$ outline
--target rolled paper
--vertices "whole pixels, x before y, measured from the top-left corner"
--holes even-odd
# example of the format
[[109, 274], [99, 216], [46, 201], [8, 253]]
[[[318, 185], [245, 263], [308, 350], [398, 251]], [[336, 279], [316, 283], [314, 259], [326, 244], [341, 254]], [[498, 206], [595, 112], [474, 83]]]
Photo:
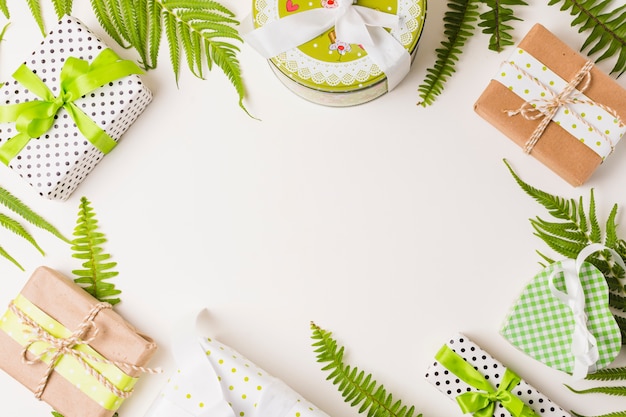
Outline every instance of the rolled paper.
[[3, 83], [0, 92], [4, 98], [0, 111], [0, 160], [24, 179], [43, 197], [58, 200], [66, 200], [106, 154], [110, 152], [151, 101], [152, 94], [138, 75], [141, 71], [133, 62], [121, 59], [81, 22], [74, 17], [65, 15], [19, 67], [11, 78]]
[[440, 391], [456, 402], [462, 414], [471, 413], [477, 417], [490, 417], [494, 416], [509, 417], [572, 417], [568, 413], [554, 403], [548, 398], [526, 382], [512, 370], [506, 367], [463, 334], [458, 333], [443, 346], [436, 355], [435, 360], [428, 369], [425, 378]]
[[141, 373], [155, 371], [144, 366], [156, 350], [156, 346], [152, 340], [140, 334], [105, 303], [99, 302], [70, 280], [50, 268], [41, 267], [36, 270], [20, 293], [14, 299], [0, 321], [0, 367], [34, 393], [36, 397], [50, 404], [53, 409], [67, 417], [111, 417], [130, 395]]
[[594, 252], [605, 251], [612, 253], [612, 259], [626, 270], [623, 260], [616, 252], [600, 244], [591, 244], [581, 251], [576, 259], [568, 259], [555, 262], [544, 269], [526, 286], [506, 317], [500, 331], [503, 337], [520, 350], [548, 366], [571, 374], [574, 379], [582, 379], [589, 373], [606, 367], [615, 360], [621, 349], [622, 341], [620, 329], [609, 307], [609, 288], [603, 275], [593, 264], [584, 261]]
[[196, 338], [178, 341], [174, 348], [174, 355], [178, 368], [171, 376], [144, 417], [269, 417], [328, 417], [328, 415], [306, 400], [282, 381], [266, 372], [233, 349], [211, 338], [204, 337]]

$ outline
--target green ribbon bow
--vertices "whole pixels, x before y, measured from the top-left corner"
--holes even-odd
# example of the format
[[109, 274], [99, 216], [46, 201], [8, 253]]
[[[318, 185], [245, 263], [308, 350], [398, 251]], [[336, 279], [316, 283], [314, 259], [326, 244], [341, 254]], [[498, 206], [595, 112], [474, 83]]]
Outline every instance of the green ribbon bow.
[[538, 417], [538, 415], [520, 399], [511, 392], [521, 381], [520, 377], [510, 370], [506, 369], [497, 391], [485, 378], [485, 377], [459, 355], [445, 344], [435, 357], [440, 364], [469, 385], [479, 390], [463, 393], [455, 398], [464, 413], [472, 413], [476, 417], [493, 417], [496, 403], [500, 402], [514, 417]]
[[0, 146], [0, 161], [6, 165], [24, 148], [31, 139], [40, 137], [48, 131], [54, 122], [55, 116], [60, 108], [65, 108], [84, 137], [105, 155], [118, 144], [92, 120], [74, 104], [75, 100], [115, 80], [134, 74], [142, 74], [141, 70], [134, 62], [123, 60], [112, 50], [107, 48], [98, 55], [90, 65], [88, 61], [70, 56], [63, 65], [60, 75], [60, 94], [56, 97], [43, 81], [23, 63], [15, 72], [12, 77], [43, 100], [34, 100], [22, 103], [0, 106], [0, 123], [15, 123], [18, 134]]

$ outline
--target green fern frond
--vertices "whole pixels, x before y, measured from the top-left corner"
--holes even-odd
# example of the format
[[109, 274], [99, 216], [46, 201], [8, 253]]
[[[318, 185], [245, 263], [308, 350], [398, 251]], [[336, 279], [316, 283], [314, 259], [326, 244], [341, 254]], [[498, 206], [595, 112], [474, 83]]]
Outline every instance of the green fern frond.
[[580, 394], [584, 394], [597, 393], [609, 395], [614, 396], [626, 396], [626, 386], [611, 386], [595, 387], [581, 390], [577, 390], [573, 388], [566, 384], [564, 384], [568, 389], [575, 393]]
[[75, 238], [72, 242], [73, 257], [85, 260], [82, 265], [83, 269], [71, 271], [78, 277], [73, 280], [97, 299], [114, 305], [121, 301], [116, 296], [122, 292], [115, 288], [114, 284], [106, 281], [118, 275], [118, 272], [110, 270], [118, 264], [114, 262], [104, 262], [110, 259], [110, 255], [103, 252], [101, 245], [107, 242], [104, 234], [98, 231], [98, 222], [91, 204], [86, 198], [82, 196], [74, 234]]
[[4, 15], [7, 19], [10, 19], [10, 13], [7, 4], [6, 0], [0, 0], [0, 9]]
[[[595, 416], [593, 417], [626, 417], [626, 409], [625, 411], [608, 413], [606, 414]], [[576, 417], [589, 417], [578, 413], [571, 410], [570, 413]]]
[[626, 367], [617, 367], [615, 368], [605, 368], [594, 372], [594, 373], [589, 374], [584, 378], [587, 380], [614, 381], [621, 381], [626, 380]]
[[39, 0], [26, 0], [28, 6], [30, 10], [32, 15], [36, 22], [43, 36], [46, 35], [44, 22], [43, 19], [40, 2]]
[[96, 17], [100, 24], [109, 36], [117, 43], [124, 48], [128, 48], [129, 46], [127, 42], [123, 38], [110, 16], [108, 9], [107, 4], [105, 0], [90, 0], [92, 9]]
[[312, 337], [318, 362], [324, 364], [322, 370], [330, 372], [326, 379], [331, 380], [338, 388], [345, 401], [353, 407], [358, 407], [358, 413], [367, 413], [367, 417], [420, 417], [422, 414], [415, 414], [415, 406], [408, 407], [399, 400], [394, 401], [392, 393], [387, 393], [385, 388], [374, 380], [371, 374], [367, 374], [356, 367], [344, 364], [343, 360], [344, 348], [338, 346], [331, 333], [321, 328], [315, 324], [311, 323]]
[[0, 246], [0, 255], [11, 262], [24, 272], [24, 269], [20, 263], [8, 253], [5, 249]]
[[[0, 32], [0, 41], [4, 40], [4, 37], [6, 33], [9, 26], [10, 26], [10, 22], [9, 22], [5, 24], [5, 25]], [[0, 83], [0, 87], [2, 87], [3, 83]]]
[[510, 32], [514, 29], [507, 23], [513, 21], [519, 21], [523, 20], [514, 15], [513, 9], [505, 6], [524, 6], [528, 4], [522, 0], [481, 0], [490, 10], [481, 14], [478, 26], [483, 28], [482, 32], [490, 35], [489, 49], [497, 52], [501, 52], [505, 46], [514, 45], [513, 38]]
[[569, 11], [570, 15], [575, 17], [570, 26], [579, 26], [579, 32], [591, 31], [581, 48], [581, 52], [587, 50], [589, 55], [602, 54], [596, 59], [596, 63], [618, 54], [619, 54], [616, 62], [610, 73], [617, 73], [622, 74], [626, 69], [626, 4], [612, 10], [606, 10], [612, 0], [550, 0], [548, 5], [555, 5], [561, 3], [560, 11]]
[[30, 243], [43, 255], [45, 254], [41, 247], [37, 243], [30, 233], [17, 221], [1, 213], [0, 214], [0, 225], [26, 240]]
[[63, 17], [65, 15], [70, 15], [72, 12], [73, 0], [52, 0], [55, 11], [56, 14], [59, 19]]
[[47, 231], [62, 240], [68, 243], [71, 241], [64, 236], [51, 224], [24, 204], [23, 202], [13, 195], [7, 190], [0, 187], [0, 203], [23, 218], [30, 223], [39, 228]]
[[447, 5], [448, 9], [444, 15], [444, 33], [446, 40], [441, 42], [440, 48], [436, 49], [436, 54], [437, 58], [433, 67], [427, 69], [426, 77], [418, 89], [421, 100], [418, 104], [424, 107], [431, 105], [441, 93], [448, 78], [456, 71], [455, 66], [464, 45], [468, 38], [472, 36], [474, 31], [474, 24], [479, 17], [477, 0], [449, 0]]

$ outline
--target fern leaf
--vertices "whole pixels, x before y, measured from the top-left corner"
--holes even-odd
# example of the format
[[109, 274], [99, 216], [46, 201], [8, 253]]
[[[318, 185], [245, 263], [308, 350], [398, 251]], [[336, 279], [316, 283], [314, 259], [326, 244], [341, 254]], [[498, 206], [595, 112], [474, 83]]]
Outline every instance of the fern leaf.
[[581, 390], [577, 390], [573, 388], [566, 384], [564, 385], [573, 392], [579, 394], [599, 393], [603, 394], [615, 396], [626, 396], [626, 386], [611, 386], [595, 387]]
[[581, 51], [587, 50], [589, 55], [602, 54], [595, 60], [598, 62], [618, 54], [616, 62], [610, 73], [617, 73], [621, 75], [626, 69], [626, 4], [612, 10], [606, 10], [611, 0], [550, 0], [549, 5], [561, 4], [561, 11], [569, 11], [571, 16], [576, 16], [570, 25], [579, 27], [579, 32], [591, 31], [582, 46]]
[[21, 216], [25, 220], [39, 228], [47, 231], [62, 240], [69, 243], [70, 241], [59, 232], [57, 228], [56, 228], [42, 217], [33, 211], [20, 200], [8, 191], [0, 187], [0, 203], [15, 213]]
[[514, 15], [513, 9], [505, 6], [523, 6], [528, 4], [522, 0], [480, 0], [489, 7], [488, 11], [480, 15], [480, 21], [478, 26], [483, 28], [482, 32], [486, 34], [490, 34], [489, 49], [497, 52], [501, 52], [505, 46], [514, 45], [513, 38], [510, 32], [514, 29], [506, 23], [512, 21], [519, 21], [523, 20]]
[[[241, 70], [237, 56], [239, 49], [236, 43], [241, 43], [242, 40], [236, 28], [239, 24], [233, 12], [214, 0], [160, 0], [160, 11], [163, 16], [170, 52], [170, 59], [178, 83], [180, 60], [180, 49], [184, 53], [189, 70], [197, 77], [203, 78], [203, 58], [210, 71], [214, 63], [221, 69], [234, 87], [239, 97], [239, 106], [247, 112], [243, 104], [245, 94]], [[154, 14], [156, 7], [148, 11]]]
[[337, 345], [336, 341], [332, 338], [332, 334], [311, 322], [312, 335], [314, 351], [317, 355], [317, 362], [325, 364], [321, 370], [330, 372], [326, 379], [332, 381], [338, 388], [345, 401], [353, 407], [359, 407], [358, 412], [363, 413], [367, 412], [367, 417], [420, 417], [422, 414], [416, 414], [413, 406], [407, 409], [399, 400], [394, 403], [392, 394], [387, 392], [385, 388], [373, 379], [371, 374], [367, 374], [356, 367], [347, 366], [343, 361], [344, 348]]
[[123, 38], [118, 29], [114, 23], [109, 13], [105, 0], [90, 0], [92, 9], [96, 17], [100, 24], [107, 33], [112, 39], [122, 47], [127, 48], [128, 44]]
[[0, 246], [0, 255], [11, 262], [24, 272], [24, 269], [19, 262], [8, 253], [5, 249]]
[[26, 240], [30, 243], [43, 255], [45, 254], [44, 252], [34, 239], [30, 233], [17, 221], [5, 215], [0, 213], [0, 225]]
[[65, 15], [70, 15], [72, 11], [73, 0], [52, 0], [52, 1], [57, 18], [61, 18]]
[[7, 19], [10, 19], [10, 13], [7, 4], [6, 0], [0, 0], [0, 9], [4, 15]]
[[39, 27], [42, 34], [44, 36], [46, 35], [44, 23], [42, 14], [41, 9], [40, 0], [26, 0], [28, 6], [34, 19]]
[[157, 64], [157, 60], [162, 34], [162, 7], [160, 2], [156, 0], [148, 0], [147, 7], [147, 15], [149, 31], [148, 39], [149, 49], [148, 55], [149, 57], [149, 62], [145, 62], [144, 64], [146, 68], [155, 68]]
[[86, 260], [82, 265], [84, 269], [71, 271], [77, 277], [73, 280], [97, 299], [115, 305], [121, 301], [116, 296], [122, 292], [107, 280], [117, 276], [118, 272], [110, 270], [118, 264], [114, 262], [105, 262], [110, 258], [110, 254], [104, 254], [101, 245], [107, 242], [104, 234], [98, 231], [98, 222], [90, 202], [86, 197], [82, 196], [74, 234], [75, 238], [72, 242], [73, 257]]
[[[601, 415], [594, 417], [626, 417], [626, 410], [624, 411], [618, 412], [614, 412]], [[571, 410], [572, 415], [576, 417], [588, 417], [586, 416], [578, 413]]]
[[448, 9], [444, 15], [444, 33], [446, 40], [441, 42], [440, 48], [436, 49], [436, 54], [437, 58], [433, 67], [427, 69], [427, 74], [422, 84], [418, 88], [419, 94], [421, 101], [417, 104], [425, 107], [431, 105], [441, 93], [448, 78], [456, 71], [455, 67], [467, 39], [473, 35], [474, 28], [474, 24], [479, 17], [477, 0], [449, 0], [447, 5]]
[[596, 371], [592, 374], [588, 374], [585, 378], [587, 380], [614, 381], [618, 380], [621, 381], [626, 380], [626, 367], [618, 367], [614, 368], [606, 368]]
[[[5, 25], [0, 32], [0, 41], [4, 40], [4, 37], [6, 33], [9, 26], [10, 26], [10, 22], [9, 22], [5, 24]], [[1, 88], [3, 84], [0, 84], [0, 86]]]

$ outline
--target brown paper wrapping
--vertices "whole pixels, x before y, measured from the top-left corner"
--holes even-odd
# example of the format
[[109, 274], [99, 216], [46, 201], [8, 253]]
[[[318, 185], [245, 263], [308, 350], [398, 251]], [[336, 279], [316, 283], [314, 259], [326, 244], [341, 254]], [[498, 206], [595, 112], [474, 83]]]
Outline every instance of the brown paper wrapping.
[[[38, 267], [20, 293], [46, 313], [72, 331], [78, 326], [91, 309], [98, 301], [72, 281], [56, 271], [47, 267]], [[129, 363], [143, 367], [156, 351], [156, 344], [149, 338], [138, 333], [136, 329], [115, 312], [109, 309], [99, 312], [94, 321], [99, 331], [90, 346], [107, 359]], [[41, 399], [65, 417], [111, 417], [115, 412], [104, 409], [57, 373], [53, 372], [44, 391]], [[4, 332], [0, 330], [0, 367], [15, 379], [34, 392], [46, 370], [47, 365], [40, 361], [32, 366], [21, 362], [22, 347]], [[138, 372], [128, 372], [129, 376], [138, 377]]]
[[[541, 162], [573, 186], [583, 185], [602, 162], [601, 157], [555, 123], [551, 121], [543, 134], [532, 150], [531, 155]], [[473, 106], [475, 111], [521, 147], [526, 143], [541, 120], [527, 120], [521, 116], [508, 116], [505, 110], [517, 110], [525, 101], [496, 80], [492, 80]], [[518, 45], [544, 64], [566, 81], [571, 81], [588, 60], [569, 47], [540, 24], [536, 24]], [[584, 94], [589, 98], [614, 110], [622, 119], [626, 119], [626, 91], [622, 88], [609, 76], [594, 66], [591, 71], [591, 84]]]

